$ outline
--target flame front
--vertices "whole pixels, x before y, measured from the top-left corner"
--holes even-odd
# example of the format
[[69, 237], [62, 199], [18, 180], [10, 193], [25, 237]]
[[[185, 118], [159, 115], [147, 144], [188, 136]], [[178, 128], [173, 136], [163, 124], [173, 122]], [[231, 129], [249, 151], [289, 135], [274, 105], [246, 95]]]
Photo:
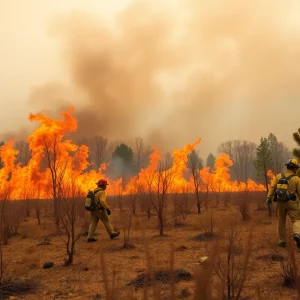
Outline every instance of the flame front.
[[[67, 139], [68, 134], [77, 130], [77, 121], [73, 116], [74, 109], [73, 107], [62, 113], [62, 120], [54, 120], [42, 114], [30, 114], [29, 120], [40, 124], [29, 137], [28, 141], [31, 152], [31, 157], [26, 167], [15, 163], [18, 152], [11, 141], [0, 147], [0, 155], [4, 166], [0, 170], [0, 186], [1, 192], [11, 190], [10, 199], [44, 199], [62, 196], [63, 190], [72, 182], [83, 197], [88, 190], [94, 188], [96, 181], [105, 176], [106, 164], [101, 165], [99, 169], [87, 172], [86, 170], [90, 164], [88, 161], [89, 151], [88, 147], [84, 145], [79, 146]], [[110, 195], [128, 194], [136, 194], [146, 189], [151, 190], [160, 189], [159, 178], [172, 178], [167, 193], [194, 192], [192, 177], [189, 181], [184, 176], [187, 170], [188, 155], [202, 142], [200, 138], [191, 144], [187, 144], [183, 149], [172, 151], [173, 161], [172, 166], [162, 168], [161, 156], [157, 148], [151, 153], [149, 166], [143, 169], [124, 186], [121, 178], [114, 181], [108, 178], [110, 184], [107, 190]], [[209, 191], [230, 192], [247, 191], [265, 191], [265, 187], [250, 180], [240, 183], [230, 180], [229, 169], [233, 164], [228, 155], [222, 153], [216, 160], [213, 171], [207, 166], [198, 172], [201, 179], [201, 189]], [[274, 176], [270, 171], [268, 175], [270, 179]]]

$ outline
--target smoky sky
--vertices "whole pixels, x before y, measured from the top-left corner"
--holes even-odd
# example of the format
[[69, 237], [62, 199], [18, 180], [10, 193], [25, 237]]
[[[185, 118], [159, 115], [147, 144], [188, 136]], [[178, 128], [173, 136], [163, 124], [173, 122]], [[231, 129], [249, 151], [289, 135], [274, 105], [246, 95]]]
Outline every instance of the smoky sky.
[[176, 6], [158, 1], [132, 1], [115, 19], [113, 25], [105, 23], [98, 15], [82, 11], [75, 11], [54, 17], [46, 32], [58, 41], [65, 70], [71, 85], [67, 87], [58, 82], [47, 82], [43, 85], [32, 89], [28, 102], [33, 109], [45, 109], [53, 114], [75, 102], [79, 103], [75, 113], [78, 123], [76, 138], [98, 135], [125, 141], [141, 134], [147, 141], [168, 150], [193, 142], [200, 136], [203, 141], [200, 148], [204, 153], [215, 152], [220, 143], [230, 139], [247, 139], [258, 143], [261, 136], [265, 136], [272, 132], [290, 147], [294, 147], [292, 133], [300, 127], [299, 120], [300, 103], [299, 99], [300, 24], [295, 13], [300, 7], [298, 2], [293, 0], [285, 1], [204, 1], [188, 0], [176, 2]]

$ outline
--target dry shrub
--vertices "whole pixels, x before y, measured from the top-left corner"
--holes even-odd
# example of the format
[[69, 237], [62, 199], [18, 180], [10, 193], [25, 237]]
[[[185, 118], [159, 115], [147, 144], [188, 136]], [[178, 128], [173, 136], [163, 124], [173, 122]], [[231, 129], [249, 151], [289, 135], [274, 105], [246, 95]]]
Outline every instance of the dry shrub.
[[39, 199], [35, 199], [33, 204], [34, 208], [35, 215], [37, 219], [38, 225], [41, 225], [41, 206], [42, 208], [41, 201], [43, 201]]
[[7, 201], [1, 201], [1, 208], [0, 206], [1, 212], [1, 240], [5, 246], [8, 242], [9, 238], [18, 233], [21, 221], [23, 220], [25, 215], [23, 210], [22, 205], [20, 205], [19, 201], [11, 201], [5, 200]]
[[246, 198], [244, 198], [240, 200], [239, 205], [239, 211], [242, 217], [243, 221], [247, 221], [251, 219], [250, 214], [250, 200]]
[[215, 231], [214, 233], [215, 227], [215, 222], [212, 211], [210, 211], [205, 213], [204, 218], [201, 218], [200, 221], [200, 226], [202, 233], [194, 237], [193, 240], [198, 241], [206, 241], [211, 239], [215, 237]]
[[[135, 296], [132, 292], [125, 295], [127, 299], [152, 299], [156, 300], [163, 299], [169, 299], [171, 300], [185, 298], [209, 300], [214, 299], [218, 300], [229, 299], [242, 299], [244, 288], [250, 277], [250, 271], [249, 260], [251, 252], [251, 248], [252, 232], [249, 233], [245, 248], [245, 255], [242, 257], [238, 257], [234, 250], [239, 243], [239, 231], [236, 226], [232, 224], [225, 235], [225, 241], [216, 240], [211, 250], [209, 259], [203, 264], [197, 267], [192, 274], [187, 270], [175, 268], [175, 261], [173, 244], [171, 245], [170, 256], [170, 260], [165, 260], [165, 258], [154, 253], [150, 254], [148, 245], [145, 244], [147, 264], [147, 269], [129, 282], [128, 285], [137, 289], [142, 289], [143, 293], [142, 297]], [[116, 271], [108, 269], [103, 253], [101, 251], [101, 267], [102, 279], [105, 293], [102, 297], [108, 300], [114, 300], [119, 299], [119, 292], [116, 286]], [[195, 284], [194, 290], [190, 290], [186, 288], [178, 289], [176, 283], [183, 280], [186, 281], [194, 280]], [[162, 288], [161, 285], [168, 285], [168, 288]], [[226, 252], [220, 253], [221, 248]], [[162, 289], [164, 290], [164, 294], [160, 293]]]
[[223, 197], [224, 201], [224, 207], [227, 208], [229, 203], [230, 202], [232, 197], [232, 193], [227, 191], [225, 192], [224, 193], [224, 197], [223, 195], [224, 199]]
[[83, 204], [79, 201], [80, 197], [80, 191], [76, 184], [76, 180], [72, 177], [61, 187], [61, 195], [63, 196], [60, 200], [60, 210], [59, 215], [61, 224], [65, 232], [66, 236], [64, 237], [60, 236], [64, 243], [66, 247], [67, 259], [65, 259], [65, 266], [70, 266], [73, 262], [75, 251], [75, 246], [80, 237], [82, 230], [83, 225], [81, 221], [80, 214], [82, 214], [82, 210]]
[[37, 290], [38, 286], [38, 283], [34, 281], [24, 280], [18, 280], [14, 279], [12, 280], [4, 281], [1, 283], [0, 294], [0, 299], [20, 299], [16, 297], [21, 297], [27, 294], [33, 293]]
[[181, 195], [176, 194], [174, 195], [173, 204], [173, 213], [174, 225], [176, 226], [183, 225], [188, 215], [190, 209], [189, 202], [189, 195], [187, 194], [179, 194]]
[[140, 207], [141, 212], [146, 212], [146, 214], [149, 220], [151, 218], [152, 210], [152, 206], [150, 196], [145, 193], [143, 193], [139, 195], [139, 199]]
[[[300, 295], [300, 281], [298, 263], [295, 257], [295, 244], [292, 238], [292, 230], [290, 225], [287, 231], [287, 251], [282, 249], [277, 246], [274, 246], [270, 239], [266, 238], [267, 243], [271, 246], [271, 254], [273, 258], [278, 256], [278, 259], [275, 263], [274, 260], [266, 260], [269, 269], [271, 269], [274, 273], [279, 275], [282, 279], [282, 286], [289, 288], [296, 288]], [[277, 267], [279, 263], [279, 268]]]
[[134, 248], [134, 245], [130, 243], [130, 236], [132, 225], [133, 210], [131, 209], [123, 210], [123, 211], [121, 215], [121, 219], [123, 227], [123, 236], [124, 240], [123, 247], [125, 249], [129, 249]]
[[[241, 240], [241, 232], [236, 223], [235, 222], [231, 222], [225, 232], [224, 238], [224, 242], [221, 246], [226, 255], [221, 254], [216, 261], [215, 267], [215, 271], [217, 276], [222, 284], [224, 284], [223, 299], [232, 299], [237, 300], [244, 296], [243, 294], [245, 286], [249, 280], [251, 275], [252, 268], [249, 264], [249, 260], [251, 255], [252, 249], [252, 232], [250, 232], [244, 251], [244, 256], [240, 255], [239, 251], [235, 251], [239, 248]], [[216, 284], [219, 286], [220, 282]]]

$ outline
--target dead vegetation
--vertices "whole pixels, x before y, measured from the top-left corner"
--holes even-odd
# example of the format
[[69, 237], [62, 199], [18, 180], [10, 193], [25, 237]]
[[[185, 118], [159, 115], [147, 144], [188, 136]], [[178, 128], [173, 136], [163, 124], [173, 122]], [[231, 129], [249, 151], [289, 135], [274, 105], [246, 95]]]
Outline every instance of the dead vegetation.
[[200, 223], [201, 231], [204, 231], [191, 239], [193, 240], [196, 241], [207, 241], [213, 239], [215, 236], [215, 231], [214, 233], [215, 227], [214, 220], [212, 211], [206, 213], [203, 220], [200, 220]]
[[173, 271], [173, 273], [168, 270], [161, 270], [155, 271], [155, 272], [151, 277], [148, 273], [144, 273], [139, 275], [132, 281], [127, 285], [132, 286], [136, 288], [143, 288], [146, 284], [148, 287], [157, 284], [171, 284], [173, 279], [175, 279], [175, 283], [177, 283], [181, 281], [187, 281], [192, 280], [192, 276], [191, 273], [183, 269], [178, 269]]
[[[149, 195], [143, 194], [136, 198], [136, 206], [144, 209], [133, 211], [131, 195], [122, 198], [122, 209], [119, 213], [120, 202], [108, 199], [113, 211], [113, 223], [123, 230], [123, 238], [112, 241], [106, 238], [105, 229], [98, 225], [99, 238], [94, 245], [86, 243], [86, 238], [78, 238], [84, 234], [87, 223], [87, 215], [83, 207], [84, 199], [79, 199], [75, 189], [64, 187], [65, 197], [60, 200], [60, 234], [58, 234], [53, 214], [53, 205], [48, 201], [39, 201], [40, 216], [46, 226], [39, 226], [35, 214], [27, 217], [25, 203], [15, 206], [15, 202], [1, 201], [2, 207], [7, 208], [5, 214], [9, 216], [22, 207], [17, 228], [18, 235], [10, 235], [7, 245], [0, 244], [1, 287], [7, 297], [13, 296], [31, 299], [29, 295], [49, 299], [77, 295], [78, 299], [98, 298], [111, 300], [122, 299], [240, 299], [255, 297], [262, 300], [268, 293], [273, 300], [280, 295], [283, 300], [291, 299], [297, 292], [299, 253], [295, 252], [295, 244], [290, 240], [291, 247], [284, 249], [276, 247], [276, 220], [275, 215], [270, 219], [266, 210], [257, 211], [256, 194], [248, 194], [248, 207], [251, 218], [246, 223], [240, 216], [241, 199], [244, 194], [220, 195], [220, 199], [227, 197], [226, 204], [220, 201], [218, 209], [215, 209], [215, 194], [208, 194], [208, 209], [203, 209], [198, 216], [194, 197], [184, 194], [166, 195], [163, 208], [164, 228], [169, 232], [166, 239], [152, 239], [154, 233], [157, 229], [157, 218], [148, 218], [147, 203], [142, 203]], [[184, 227], [174, 226], [174, 211], [185, 211]], [[1, 233], [2, 239], [6, 223], [9, 218], [2, 218]], [[51, 269], [42, 269], [45, 262], [52, 262]], [[58, 280], [64, 290], [63, 294], [55, 285]], [[260, 241], [259, 236], [268, 236], [269, 240]], [[273, 220], [272, 225], [264, 225], [265, 220]], [[23, 282], [24, 286], [7, 285]], [[42, 283], [46, 291], [38, 289]], [[33, 200], [32, 209], [37, 204]], [[27, 239], [21, 239], [26, 233]], [[69, 268], [61, 267], [70, 264]], [[91, 280], [97, 283], [92, 285]]]
[[124, 249], [131, 249], [135, 247], [131, 242], [130, 244], [130, 234], [132, 227], [132, 218], [134, 213], [133, 210], [128, 209], [123, 211], [121, 216], [123, 227], [123, 237], [124, 241], [123, 246]]
[[237, 300], [242, 298], [244, 296], [244, 288], [250, 279], [252, 271], [250, 264], [250, 258], [252, 251], [252, 232], [249, 232], [248, 239], [244, 248], [244, 252], [245, 252], [243, 256], [239, 255], [239, 251], [238, 251], [241, 241], [241, 232], [237, 224], [233, 221], [231, 221], [224, 233], [224, 241], [222, 246], [221, 244], [221, 248], [225, 255], [220, 254], [216, 260], [215, 270], [217, 276], [224, 287], [223, 298], [226, 299], [233, 299]]
[[72, 265], [75, 252], [75, 246], [80, 237], [84, 224], [80, 222], [80, 211], [83, 211], [83, 207], [78, 203], [79, 195], [79, 191], [76, 184], [74, 178], [69, 178], [68, 184], [64, 187], [62, 197], [60, 200], [60, 206], [61, 210], [59, 215], [61, 221], [61, 225], [65, 232], [65, 236], [61, 237], [65, 245], [67, 254], [67, 259], [65, 259], [65, 266]]
[[10, 280], [8, 281], [3, 281], [0, 285], [0, 299], [18, 299], [15, 297], [21, 297], [26, 295], [27, 294], [34, 293], [37, 289], [39, 286], [38, 282], [34, 281], [22, 280]]

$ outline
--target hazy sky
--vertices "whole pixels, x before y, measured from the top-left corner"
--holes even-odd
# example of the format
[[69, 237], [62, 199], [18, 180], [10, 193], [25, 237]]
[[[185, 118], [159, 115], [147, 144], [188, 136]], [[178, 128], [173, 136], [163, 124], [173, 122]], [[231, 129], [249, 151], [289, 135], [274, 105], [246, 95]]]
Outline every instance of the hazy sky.
[[1, 39], [0, 56], [0, 130], [5, 138], [30, 126], [27, 115], [44, 109], [52, 113], [71, 104], [77, 106], [76, 115], [79, 121], [78, 137], [99, 134], [114, 139], [130, 140], [137, 135], [142, 135], [152, 143], [169, 150], [194, 141], [198, 136], [203, 139], [200, 149], [204, 158], [210, 151], [215, 153], [219, 144], [230, 139], [248, 139], [258, 144], [260, 137], [272, 132], [290, 147], [294, 147], [292, 133], [300, 127], [300, 67], [300, 20], [299, 16], [300, 2], [295, 0], [267, 1], [216, 0], [212, 1], [190, 0], [141, 1], [118, 0], [105, 1], [87, 0], [25, 0], [0, 0], [0, 35]]

